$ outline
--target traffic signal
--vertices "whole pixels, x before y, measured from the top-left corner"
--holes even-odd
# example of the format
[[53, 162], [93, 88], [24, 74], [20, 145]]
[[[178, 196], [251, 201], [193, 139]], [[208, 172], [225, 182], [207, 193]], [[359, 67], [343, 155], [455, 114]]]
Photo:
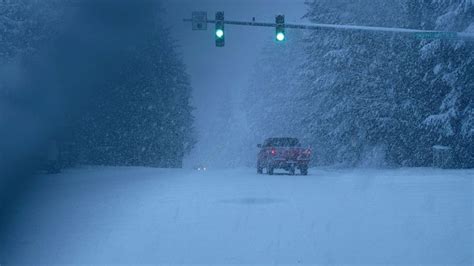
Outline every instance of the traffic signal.
[[276, 36], [275, 34], [276, 41], [280, 43], [285, 41], [286, 40], [285, 27], [285, 16], [283, 15], [279, 15], [277, 16], [276, 17]]
[[225, 38], [224, 19], [224, 12], [217, 12], [216, 14], [216, 18], [215, 27], [216, 25], [215, 34], [216, 46], [219, 47], [224, 47], [225, 45]]

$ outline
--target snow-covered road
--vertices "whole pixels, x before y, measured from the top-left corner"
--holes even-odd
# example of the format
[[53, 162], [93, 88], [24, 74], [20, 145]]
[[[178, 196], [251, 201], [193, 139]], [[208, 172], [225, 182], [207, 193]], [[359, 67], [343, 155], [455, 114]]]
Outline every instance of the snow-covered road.
[[37, 182], [30, 197], [11, 209], [11, 217], [14, 222], [5, 234], [0, 262], [33, 263], [118, 263], [227, 264], [236, 263], [259, 264], [414, 264], [473, 265], [474, 236], [473, 223], [474, 170], [397, 169], [391, 170], [366, 170], [311, 169], [310, 176], [267, 175], [257, 176], [254, 169], [202, 171], [137, 168], [102, 168], [92, 167], [71, 170], [59, 175], [37, 177]]

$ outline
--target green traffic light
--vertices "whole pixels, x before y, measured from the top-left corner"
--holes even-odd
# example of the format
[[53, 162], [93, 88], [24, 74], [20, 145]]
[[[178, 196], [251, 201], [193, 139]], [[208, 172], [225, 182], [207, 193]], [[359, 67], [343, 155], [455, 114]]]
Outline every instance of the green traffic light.
[[285, 34], [281, 32], [277, 33], [276, 37], [277, 41], [281, 42], [285, 40]]
[[224, 31], [221, 29], [217, 29], [216, 31], [216, 35], [218, 39], [223, 38], [224, 34]]

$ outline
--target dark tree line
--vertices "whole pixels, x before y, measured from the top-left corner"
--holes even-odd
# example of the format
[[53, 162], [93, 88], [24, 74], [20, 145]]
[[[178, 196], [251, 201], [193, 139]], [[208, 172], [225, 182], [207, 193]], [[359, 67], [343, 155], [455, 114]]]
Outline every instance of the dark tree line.
[[184, 154], [190, 151], [194, 143], [192, 109], [190, 105], [191, 89], [189, 78], [175, 42], [160, 19], [163, 13], [158, 1], [56, 1], [2, 0], [0, 4], [0, 51], [1, 68], [0, 97], [1, 106], [0, 125], [2, 129], [1, 154], [2, 170], [34, 165], [36, 158], [42, 157], [50, 142], [55, 142], [59, 149], [61, 165], [65, 167], [78, 164], [131, 165], [166, 167], [180, 167]]
[[141, 26], [143, 39], [139, 47], [134, 47], [122, 56], [127, 56], [124, 66], [111, 76], [110, 80], [104, 87], [93, 94], [84, 112], [79, 115], [80, 124], [79, 145], [80, 151], [86, 163], [97, 163], [111, 165], [138, 165], [168, 167], [181, 167], [182, 160], [185, 153], [189, 152], [194, 143], [192, 126], [193, 120], [190, 102], [191, 92], [190, 81], [180, 57], [176, 51], [176, 45], [170, 37], [168, 30], [161, 24], [158, 14], [150, 14], [150, 21], [145, 21]]

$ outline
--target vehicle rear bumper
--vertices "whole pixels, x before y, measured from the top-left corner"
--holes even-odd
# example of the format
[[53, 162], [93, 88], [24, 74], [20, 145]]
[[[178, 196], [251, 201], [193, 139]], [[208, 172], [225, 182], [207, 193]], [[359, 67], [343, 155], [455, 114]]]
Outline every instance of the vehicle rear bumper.
[[290, 169], [291, 167], [300, 168], [307, 168], [309, 164], [310, 160], [291, 160], [279, 159], [275, 159], [269, 162], [272, 168], [279, 169]]

